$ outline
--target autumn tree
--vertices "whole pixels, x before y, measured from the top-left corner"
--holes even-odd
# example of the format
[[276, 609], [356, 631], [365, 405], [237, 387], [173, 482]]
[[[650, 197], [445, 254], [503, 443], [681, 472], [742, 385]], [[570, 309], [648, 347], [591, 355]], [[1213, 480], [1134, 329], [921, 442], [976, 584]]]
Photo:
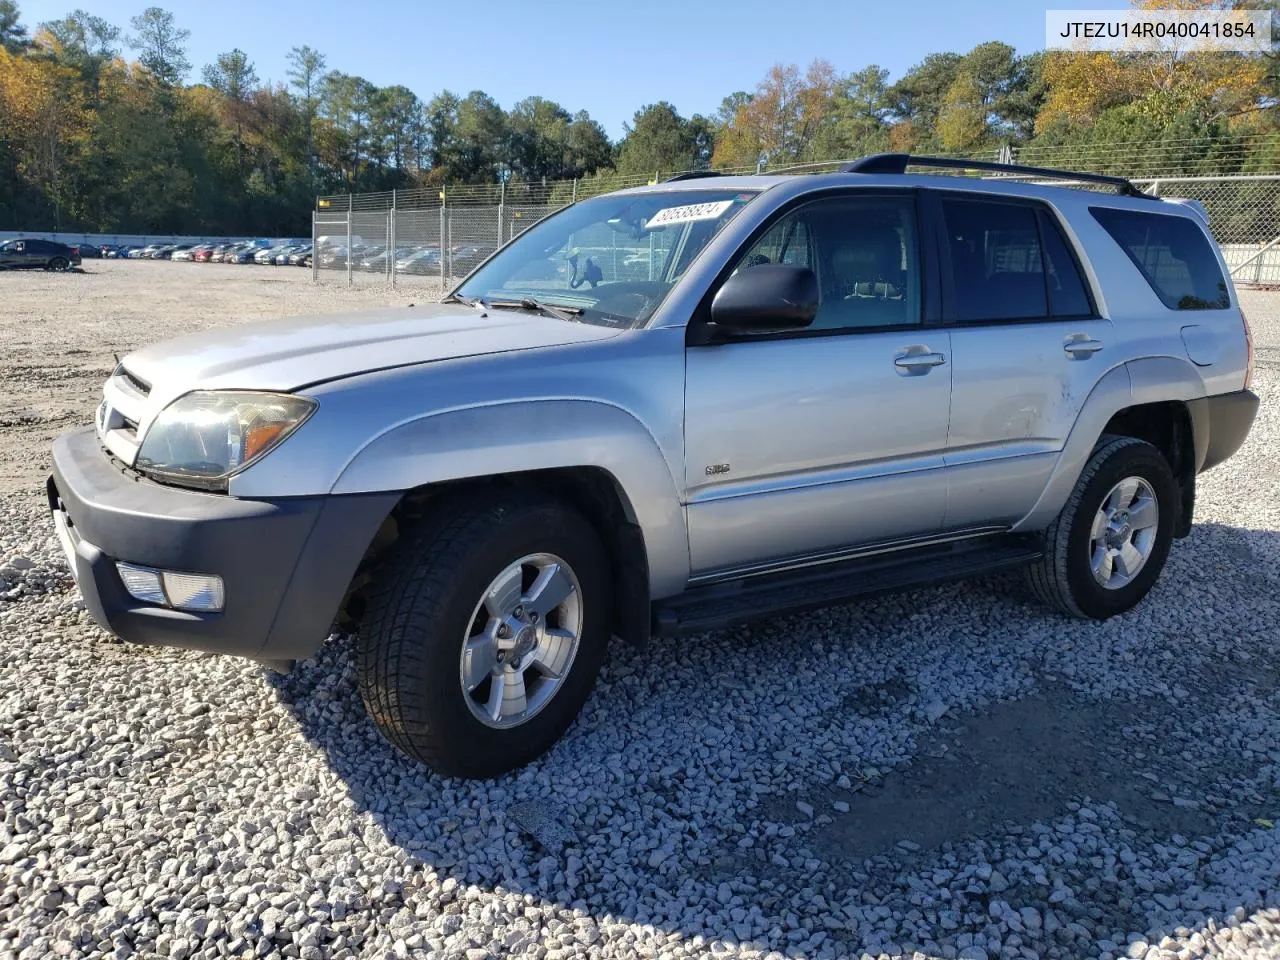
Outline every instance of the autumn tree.
[[244, 126], [250, 96], [258, 81], [255, 69], [244, 52], [237, 48], [218, 55], [214, 63], [204, 67], [203, 76], [206, 84], [221, 94], [224, 99], [224, 108], [233, 126], [238, 171], [244, 175]]

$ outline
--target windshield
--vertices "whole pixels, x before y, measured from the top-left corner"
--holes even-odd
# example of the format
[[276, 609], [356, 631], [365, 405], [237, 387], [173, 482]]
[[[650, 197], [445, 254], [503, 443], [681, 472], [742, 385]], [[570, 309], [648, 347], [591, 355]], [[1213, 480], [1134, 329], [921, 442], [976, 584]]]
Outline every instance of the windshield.
[[466, 298], [512, 302], [532, 298], [549, 305], [575, 309], [573, 319], [613, 326], [638, 326], [648, 319], [712, 237], [758, 194], [754, 191], [726, 190], [684, 190], [635, 194], [614, 194], [585, 200], [536, 225], [511, 242], [455, 291]]

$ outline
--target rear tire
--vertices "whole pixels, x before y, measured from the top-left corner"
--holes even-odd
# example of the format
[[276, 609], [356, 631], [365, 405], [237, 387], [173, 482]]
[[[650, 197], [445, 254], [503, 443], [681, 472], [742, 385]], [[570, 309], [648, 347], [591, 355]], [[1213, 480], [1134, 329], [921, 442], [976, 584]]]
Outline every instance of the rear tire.
[[48, 269], [59, 272], [67, 270], [69, 268], [69, 264], [68, 260], [62, 257], [54, 257], [49, 262]]
[[[521, 767], [548, 750], [571, 724], [592, 690], [608, 643], [611, 603], [608, 555], [590, 523], [574, 509], [539, 494], [514, 491], [453, 504], [447, 513], [411, 532], [399, 543], [369, 601], [357, 643], [359, 686], [366, 708], [384, 736], [401, 751], [444, 775], [490, 778]], [[563, 594], [562, 602], [539, 611]]]
[[1027, 581], [1033, 593], [1046, 604], [1070, 616], [1102, 620], [1130, 609], [1144, 598], [1157, 579], [1167, 558], [1180, 506], [1178, 487], [1167, 460], [1155, 446], [1134, 438], [1107, 436], [1101, 442], [1084, 468], [1064, 508], [1045, 532], [1045, 557], [1027, 569]]

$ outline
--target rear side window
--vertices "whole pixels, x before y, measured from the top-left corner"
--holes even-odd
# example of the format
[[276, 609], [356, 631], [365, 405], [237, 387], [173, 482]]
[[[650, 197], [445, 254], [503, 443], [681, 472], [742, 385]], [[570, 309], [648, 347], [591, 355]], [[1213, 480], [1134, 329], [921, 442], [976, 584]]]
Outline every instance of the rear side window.
[[1092, 316], [1094, 311], [1078, 266], [1053, 220], [1035, 205], [955, 198], [941, 201], [952, 270], [953, 295], [948, 314], [956, 321], [993, 321]]
[[1127, 254], [1165, 306], [1177, 310], [1223, 309], [1231, 306], [1227, 285], [1208, 239], [1196, 223], [1185, 217], [1110, 208], [1090, 207], [1092, 215]]

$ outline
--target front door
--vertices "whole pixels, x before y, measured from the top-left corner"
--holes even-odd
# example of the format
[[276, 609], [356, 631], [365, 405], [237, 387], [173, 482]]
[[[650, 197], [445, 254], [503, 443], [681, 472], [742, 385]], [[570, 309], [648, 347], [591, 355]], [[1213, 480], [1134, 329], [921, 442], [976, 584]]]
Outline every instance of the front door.
[[818, 275], [822, 303], [810, 329], [688, 347], [686, 362], [686, 490], [691, 559], [695, 578], [835, 556], [851, 548], [937, 534], [943, 521], [946, 499], [944, 460], [951, 386], [950, 341], [947, 331], [925, 326], [917, 208], [913, 195], [857, 193], [811, 201], [778, 218], [741, 254], [735, 270], [778, 261], [811, 267]]

